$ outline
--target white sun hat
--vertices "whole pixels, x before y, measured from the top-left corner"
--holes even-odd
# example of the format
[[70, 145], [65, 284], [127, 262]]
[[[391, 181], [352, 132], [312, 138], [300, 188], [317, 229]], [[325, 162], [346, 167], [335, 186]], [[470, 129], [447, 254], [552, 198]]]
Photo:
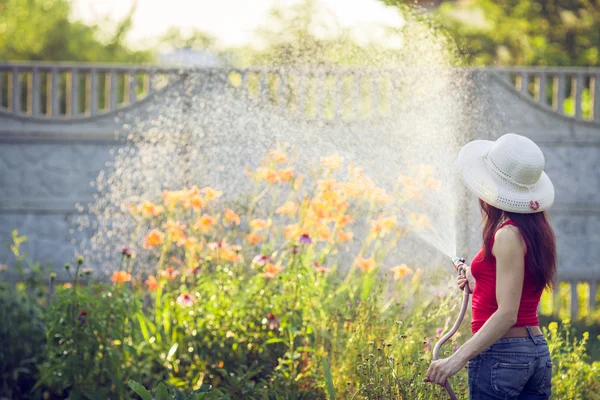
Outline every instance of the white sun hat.
[[550, 208], [554, 201], [554, 186], [544, 170], [545, 162], [544, 156], [540, 148], [530, 139], [516, 134], [508, 133], [495, 141], [481, 140], [475, 140], [465, 145], [461, 150], [457, 160], [457, 164], [462, 180], [469, 190], [482, 200], [491, 205], [503, 211], [526, 214], [541, 212]]

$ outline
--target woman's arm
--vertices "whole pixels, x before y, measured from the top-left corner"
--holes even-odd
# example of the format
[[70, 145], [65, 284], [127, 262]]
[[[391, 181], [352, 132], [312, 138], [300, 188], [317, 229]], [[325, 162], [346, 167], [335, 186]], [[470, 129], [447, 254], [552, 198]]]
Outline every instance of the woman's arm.
[[503, 337], [510, 328], [516, 323], [522, 292], [524, 277], [524, 270], [525, 244], [518, 229], [513, 226], [507, 226], [496, 232], [494, 245], [492, 251], [496, 259], [496, 294], [498, 309], [486, 322], [477, 333], [462, 346], [449, 358], [433, 362], [427, 373], [427, 379], [443, 385], [449, 377], [456, 373], [471, 359]]

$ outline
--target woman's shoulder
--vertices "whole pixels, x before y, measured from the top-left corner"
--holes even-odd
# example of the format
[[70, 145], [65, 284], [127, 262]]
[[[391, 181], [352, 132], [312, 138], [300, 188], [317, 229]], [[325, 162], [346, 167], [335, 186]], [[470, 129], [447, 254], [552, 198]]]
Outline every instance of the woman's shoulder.
[[493, 250], [494, 254], [496, 249], [501, 249], [513, 252], [514, 251], [521, 251], [526, 252], [526, 245], [523, 237], [518, 227], [510, 220], [500, 226], [494, 235]]

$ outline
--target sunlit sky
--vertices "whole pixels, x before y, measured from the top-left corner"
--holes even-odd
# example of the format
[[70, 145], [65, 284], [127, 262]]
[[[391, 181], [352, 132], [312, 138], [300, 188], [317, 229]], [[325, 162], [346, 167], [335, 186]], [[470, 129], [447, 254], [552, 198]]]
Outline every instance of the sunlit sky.
[[[220, 46], [236, 46], [251, 42], [255, 29], [265, 24], [268, 12], [274, 5], [287, 5], [295, 3], [295, 0], [137, 0], [137, 11], [134, 16], [133, 27], [128, 39], [131, 44], [143, 46], [148, 44], [171, 26], [177, 26], [186, 29], [196, 28], [209, 33], [217, 38]], [[403, 22], [397, 10], [385, 6], [380, 0], [319, 0], [322, 6], [333, 13], [342, 27], [357, 30], [356, 35], [366, 40], [373, 39], [377, 36], [377, 30], [386, 25], [397, 26]], [[109, 16], [115, 20], [125, 16], [136, 0], [74, 0], [75, 17], [90, 21]]]

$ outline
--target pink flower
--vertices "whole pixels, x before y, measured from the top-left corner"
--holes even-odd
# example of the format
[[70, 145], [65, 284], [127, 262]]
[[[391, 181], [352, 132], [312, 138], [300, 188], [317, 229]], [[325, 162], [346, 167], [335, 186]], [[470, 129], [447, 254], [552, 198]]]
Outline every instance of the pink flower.
[[262, 266], [266, 264], [274, 261], [273, 258], [267, 255], [258, 255], [253, 258], [252, 263]]
[[189, 307], [193, 304], [195, 300], [195, 296], [191, 294], [187, 293], [183, 293], [179, 295], [176, 301], [177, 304], [187, 307]]
[[312, 244], [312, 240], [308, 234], [304, 234], [300, 236], [299, 241], [300, 244], [308, 245]]
[[268, 326], [269, 330], [275, 330], [279, 328], [280, 319], [275, 316], [277, 315], [270, 313], [269, 313], [267, 317], [268, 322]]

